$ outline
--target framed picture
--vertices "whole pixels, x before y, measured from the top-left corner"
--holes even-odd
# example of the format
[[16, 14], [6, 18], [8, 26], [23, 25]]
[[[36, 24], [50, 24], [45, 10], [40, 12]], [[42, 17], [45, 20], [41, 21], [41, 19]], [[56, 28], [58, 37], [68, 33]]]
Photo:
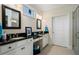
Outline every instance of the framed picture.
[[14, 9], [4, 5], [2, 5], [2, 21], [3, 29], [20, 29], [21, 27], [21, 15], [20, 11], [18, 11]]
[[31, 36], [32, 34], [32, 27], [25, 27], [25, 31], [27, 36]]
[[37, 19], [37, 29], [41, 29], [41, 27], [42, 23], [40, 19]]
[[35, 12], [27, 6], [25, 5], [23, 5], [23, 11], [24, 15], [34, 18], [35, 18]]

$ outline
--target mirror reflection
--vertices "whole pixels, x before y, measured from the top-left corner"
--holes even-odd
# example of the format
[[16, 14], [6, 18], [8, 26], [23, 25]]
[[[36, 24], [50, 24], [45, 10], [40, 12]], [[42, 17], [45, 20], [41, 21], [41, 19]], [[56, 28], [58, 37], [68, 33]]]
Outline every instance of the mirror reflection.
[[18, 11], [9, 7], [2, 5], [2, 10], [3, 8], [2, 13], [3, 14], [2, 17], [3, 21], [2, 19], [3, 24], [3, 28], [6, 29], [19, 29], [21, 26], [21, 16], [20, 11]]
[[11, 27], [18, 27], [19, 25], [19, 17], [18, 19], [19, 15], [18, 13], [8, 9], [5, 9], [5, 16], [6, 22], [6, 26]]

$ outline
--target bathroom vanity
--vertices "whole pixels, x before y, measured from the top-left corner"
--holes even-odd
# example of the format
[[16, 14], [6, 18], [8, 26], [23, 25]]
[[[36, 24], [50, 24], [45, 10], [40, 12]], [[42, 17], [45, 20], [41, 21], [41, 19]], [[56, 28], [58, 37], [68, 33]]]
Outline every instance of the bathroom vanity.
[[[28, 38], [20, 35], [23, 35], [23, 33], [19, 35], [17, 36], [19, 37], [16, 37], [12, 38], [7, 41], [3, 42], [0, 42], [0, 55], [33, 55], [33, 47], [34, 45], [38, 45], [40, 48], [40, 53], [42, 50], [43, 49], [48, 45], [49, 34], [44, 32], [45, 33], [43, 33], [40, 35], [36, 37], [32, 37]], [[12, 33], [12, 35], [13, 35], [13, 34]]]
[[31, 36], [30, 38], [24, 37], [15, 37], [17, 38], [12, 38], [5, 42], [0, 42], [0, 54], [3, 55], [33, 55], [33, 38]]

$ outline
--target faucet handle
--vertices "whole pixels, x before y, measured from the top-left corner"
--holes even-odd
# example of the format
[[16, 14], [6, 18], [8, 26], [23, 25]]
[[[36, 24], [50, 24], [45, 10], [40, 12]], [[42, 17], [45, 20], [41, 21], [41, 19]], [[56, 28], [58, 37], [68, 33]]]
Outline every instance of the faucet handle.
[[16, 32], [15, 36], [18, 37], [18, 34]]

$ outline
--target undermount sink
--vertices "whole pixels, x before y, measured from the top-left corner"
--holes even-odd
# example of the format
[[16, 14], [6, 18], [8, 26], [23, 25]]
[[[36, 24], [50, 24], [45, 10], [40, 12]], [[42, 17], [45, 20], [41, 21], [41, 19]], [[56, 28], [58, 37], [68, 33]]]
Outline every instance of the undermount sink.
[[40, 36], [44, 36], [41, 34], [37, 35]]
[[19, 37], [15, 38], [10, 39], [12, 40], [16, 40], [26, 38], [24, 37]]

